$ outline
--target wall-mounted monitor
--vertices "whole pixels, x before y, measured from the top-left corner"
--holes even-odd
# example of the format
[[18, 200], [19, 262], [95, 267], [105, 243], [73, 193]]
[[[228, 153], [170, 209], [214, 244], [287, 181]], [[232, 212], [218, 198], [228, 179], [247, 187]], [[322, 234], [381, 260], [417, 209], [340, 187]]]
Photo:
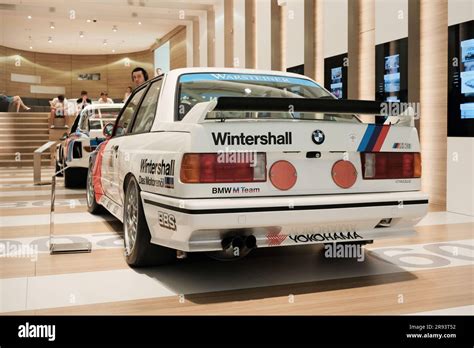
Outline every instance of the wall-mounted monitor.
[[448, 32], [448, 136], [453, 137], [474, 137], [474, 21], [469, 21], [456, 25], [450, 26]]
[[377, 45], [376, 46], [376, 100], [380, 101], [403, 102], [408, 102], [408, 96], [408, 39], [404, 38], [397, 40]]
[[339, 55], [325, 58], [324, 63], [324, 82], [325, 88], [335, 95], [339, 99], [347, 99], [347, 53]]

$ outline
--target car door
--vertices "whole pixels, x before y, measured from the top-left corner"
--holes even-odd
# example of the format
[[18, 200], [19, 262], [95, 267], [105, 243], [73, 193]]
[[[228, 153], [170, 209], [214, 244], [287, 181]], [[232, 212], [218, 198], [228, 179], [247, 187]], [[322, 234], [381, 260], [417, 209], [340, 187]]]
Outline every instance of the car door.
[[109, 139], [103, 152], [102, 165], [102, 184], [104, 192], [107, 197], [119, 204], [119, 184], [115, 179], [118, 175], [118, 150], [127, 137], [126, 136], [131, 129], [133, 118], [136, 112], [148, 85], [145, 85], [134, 93], [128, 100], [123, 110], [116, 123], [113, 136]]
[[131, 154], [143, 145], [145, 134], [150, 132], [152, 126], [156, 115], [157, 105], [162, 85], [162, 79], [152, 82], [141, 102], [133, 120], [131, 129], [123, 139], [118, 149], [118, 153], [116, 157], [118, 170], [114, 172], [115, 177], [113, 182], [118, 183], [118, 192], [114, 191], [114, 194], [119, 194], [114, 198], [118, 199], [117, 203], [123, 206], [124, 196], [122, 188], [125, 175], [131, 171], [130, 160], [133, 160]]

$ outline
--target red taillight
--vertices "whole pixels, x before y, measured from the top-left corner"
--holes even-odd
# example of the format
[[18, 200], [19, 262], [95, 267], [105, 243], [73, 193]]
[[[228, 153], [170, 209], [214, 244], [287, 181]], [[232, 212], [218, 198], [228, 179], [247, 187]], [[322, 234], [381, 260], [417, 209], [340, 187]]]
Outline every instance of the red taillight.
[[413, 178], [417, 178], [421, 177], [421, 158], [419, 153], [394, 153], [380, 152], [378, 153], [361, 153], [362, 166], [364, 179], [392, 179]]
[[184, 154], [181, 166], [180, 178], [183, 183], [221, 183], [244, 182], [262, 182], [266, 181], [266, 157], [264, 153], [250, 154], [243, 154], [237, 153], [232, 155], [212, 153], [203, 153], [199, 154]]

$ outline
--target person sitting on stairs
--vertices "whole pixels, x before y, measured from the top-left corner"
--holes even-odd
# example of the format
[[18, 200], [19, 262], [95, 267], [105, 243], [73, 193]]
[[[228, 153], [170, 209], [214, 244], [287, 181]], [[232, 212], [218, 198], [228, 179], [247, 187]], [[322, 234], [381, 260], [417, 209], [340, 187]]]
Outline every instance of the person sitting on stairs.
[[9, 105], [12, 104], [16, 106], [16, 112], [19, 112], [20, 110], [20, 106], [23, 110], [27, 111], [31, 109], [31, 108], [26, 106], [23, 102], [21, 98], [18, 96], [12, 96], [14, 97], [7, 96], [3, 94], [0, 94], [0, 100], [3, 101], [7, 102]]

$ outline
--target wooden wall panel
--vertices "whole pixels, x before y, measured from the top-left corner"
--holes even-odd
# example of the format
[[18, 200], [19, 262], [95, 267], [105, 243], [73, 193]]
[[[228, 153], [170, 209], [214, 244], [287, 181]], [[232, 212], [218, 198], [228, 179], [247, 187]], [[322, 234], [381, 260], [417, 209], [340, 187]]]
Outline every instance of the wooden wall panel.
[[324, 85], [324, 64], [323, 41], [323, 0], [307, 0], [304, 4], [304, 39], [305, 43], [304, 48], [304, 74], [309, 77]]
[[423, 191], [430, 195], [430, 203], [440, 205], [444, 209], [446, 202], [446, 170], [447, 136], [447, 70], [448, 12], [447, 0], [421, 0], [420, 7], [420, 101], [421, 105], [420, 114], [420, 136], [422, 155], [422, 163], [423, 167], [422, 184]]
[[186, 43], [186, 29], [184, 28], [172, 37], [170, 39], [170, 69], [182, 68], [187, 66]]
[[234, 67], [234, 22], [233, 18], [234, 14], [234, 5], [233, 0], [225, 0], [224, 3], [224, 67]]
[[[18, 95], [26, 97], [35, 97], [35, 95], [30, 92], [30, 84], [21, 83], [11, 81], [11, 73], [24, 74], [31, 75], [35, 75], [35, 53], [7, 48], [6, 49], [6, 89], [8, 95]], [[21, 66], [15, 66], [16, 57], [20, 57]]]
[[245, 64], [247, 68], [256, 69], [256, 54], [257, 50], [256, 35], [256, 7], [255, 0], [246, 0], [245, 3]]
[[[41, 76], [41, 85], [50, 86], [64, 86], [65, 90], [66, 96], [71, 96], [72, 91], [71, 88], [71, 72], [72, 68], [71, 61], [71, 55], [56, 55], [40, 53], [35, 53], [35, 75]], [[37, 97], [42, 98], [51, 98], [56, 97], [56, 95], [42, 94], [36, 94]]]
[[[148, 51], [138, 52], [138, 53], [119, 55], [111, 55], [107, 56], [108, 80], [108, 89], [109, 97], [113, 95], [113, 98], [123, 98], [127, 86], [132, 86], [131, 73], [134, 68], [141, 67], [145, 69], [148, 73], [150, 78], [154, 78], [153, 52]], [[125, 66], [128, 58], [129, 66]]]
[[277, 0], [271, 0], [271, 25], [270, 29], [271, 33], [271, 70], [277, 70], [286, 71], [285, 64], [285, 59], [286, 55], [285, 48], [285, 23], [284, 6], [279, 6]]
[[350, 99], [358, 99], [375, 100], [375, 4], [374, 0], [352, 0], [348, 2], [348, 12], [349, 16], [348, 29], [348, 57], [349, 61], [348, 74], [348, 95]]
[[193, 67], [199, 67], [200, 65], [200, 36], [199, 19], [195, 19], [192, 23], [193, 37]]
[[[107, 91], [107, 56], [86, 56], [72, 55], [72, 97], [78, 98], [82, 90], [86, 90], [92, 100], [97, 100], [100, 96], [101, 91]], [[101, 73], [100, 81], [84, 81], [78, 80], [78, 75], [83, 73]]]
[[211, 67], [215, 66], [215, 12], [213, 8], [207, 10], [207, 51], [208, 49], [207, 56], [208, 61], [206, 66]]
[[7, 81], [6, 74], [6, 48], [2, 46], [0, 46], [0, 94], [6, 94], [6, 79]]
[[[30, 92], [30, 83], [11, 82], [11, 73], [41, 76], [41, 86], [56, 86], [65, 88], [67, 98], [79, 98], [81, 90], [87, 90], [91, 99], [98, 99], [101, 91], [108, 91], [110, 97], [116, 99], [123, 98], [127, 86], [131, 85], [131, 71], [138, 66], [145, 68], [149, 73], [150, 77], [154, 77], [153, 52], [149, 50], [121, 55], [64, 55], [37, 53], [11, 49], [0, 45], [0, 92], [9, 95], [19, 95], [23, 97], [46, 98], [51, 98], [56, 96], [51, 94], [35, 94]], [[178, 58], [177, 63], [186, 66], [186, 53], [185, 30], [183, 36], [175, 40], [176, 51]], [[101, 81], [78, 81], [78, 73], [101, 73]], [[21, 67], [15, 66], [15, 56], [21, 56]], [[130, 66], [125, 66], [125, 58], [130, 61]], [[184, 49], [184, 64], [181, 57], [183, 53], [182, 48]]]

